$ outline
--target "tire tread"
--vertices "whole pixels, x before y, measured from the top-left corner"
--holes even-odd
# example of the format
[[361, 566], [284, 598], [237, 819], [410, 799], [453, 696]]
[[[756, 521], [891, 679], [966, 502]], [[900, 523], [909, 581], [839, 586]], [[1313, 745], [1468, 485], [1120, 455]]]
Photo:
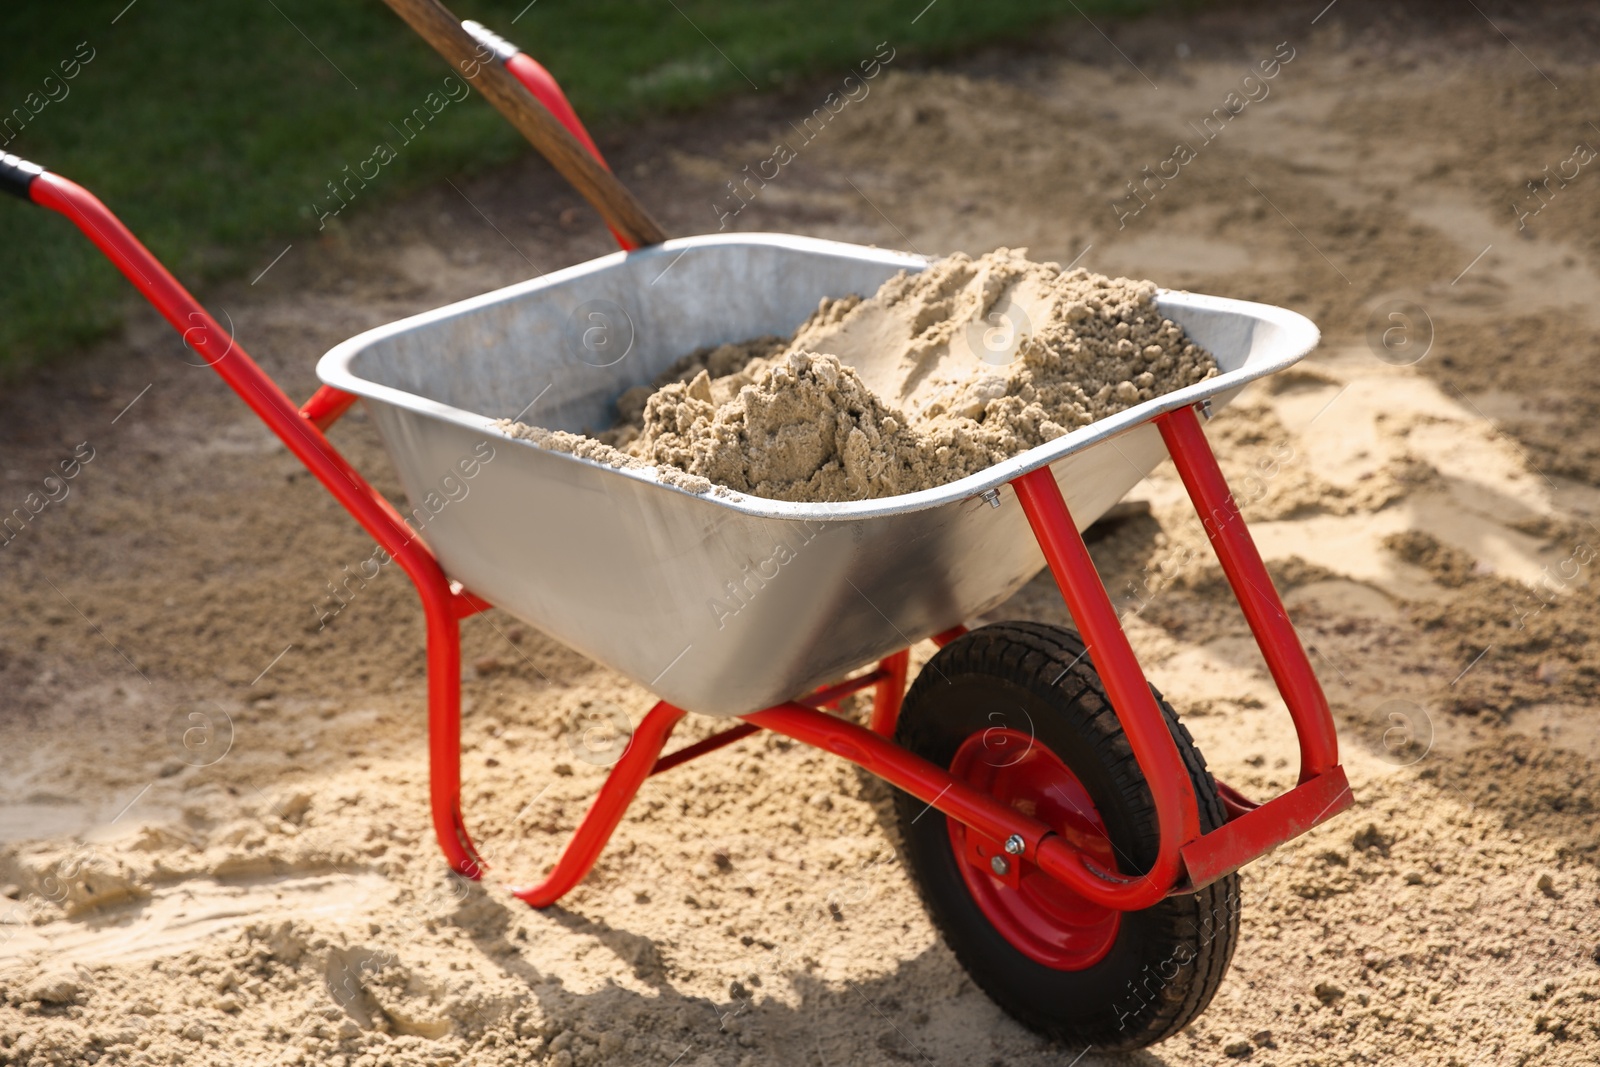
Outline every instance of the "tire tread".
[[[1153, 828], [1156, 822], [1154, 801], [1082, 639], [1070, 630], [1037, 622], [1006, 622], [975, 629], [943, 648], [918, 676], [906, 696], [895, 740], [913, 751], [925, 754], [933, 747], [941, 725], [915, 711], [923, 694], [954, 676], [987, 675], [1015, 684], [1081, 715], [1085, 732], [1136, 824]], [[1232, 874], [1189, 896], [1168, 898], [1153, 908], [1160, 910], [1160, 937], [1174, 946], [1191, 945], [1194, 958], [1185, 968], [1190, 980], [1162, 982], [1148, 1005], [1144, 1003], [1130, 1030], [1108, 1045], [1103, 1034], [1088, 1035], [1057, 1025], [1028, 1005], [1007, 1002], [985, 973], [994, 961], [966, 958], [958, 946], [965, 943], [935, 906], [913, 851], [913, 868], [931, 920], [972, 976], [1000, 1006], [1033, 1028], [1069, 1042], [1094, 1038], [1098, 1048], [1142, 1048], [1171, 1036], [1192, 1022], [1211, 1001], [1229, 966], [1239, 931], [1238, 874]], [[1196, 791], [1203, 833], [1224, 824], [1227, 816], [1205, 761], [1170, 705], [1152, 688]], [[906, 819], [922, 809], [900, 794], [901, 840], [908, 839]], [[1212, 924], [1219, 926], [1210, 937], [1199, 936]]]

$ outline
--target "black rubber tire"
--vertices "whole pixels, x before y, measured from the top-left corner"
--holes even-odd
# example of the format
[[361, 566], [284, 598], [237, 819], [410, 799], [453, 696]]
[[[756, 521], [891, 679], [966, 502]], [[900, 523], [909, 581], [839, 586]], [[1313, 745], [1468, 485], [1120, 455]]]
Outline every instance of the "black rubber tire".
[[[1088, 1045], [1103, 1051], [1139, 1049], [1173, 1036], [1204, 1011], [1223, 980], [1237, 942], [1240, 910], [1238, 874], [1229, 875], [1191, 896], [1171, 897], [1146, 910], [1125, 914], [1111, 950], [1098, 963], [1077, 972], [1052, 969], [1024, 955], [992, 926], [967, 889], [951, 845], [945, 818], [917, 798], [895, 791], [899, 830], [909, 865], [931, 919], [974, 981], [1003, 1009], [1029, 1028], [1074, 1047]], [[1153, 862], [1159, 845], [1152, 797], [1080, 638], [1069, 630], [1044, 624], [1007, 622], [976, 629], [946, 646], [922, 670], [906, 696], [895, 737], [899, 744], [942, 767], [949, 767], [960, 745], [973, 733], [1001, 725], [1027, 731], [1065, 763], [1088, 790], [1125, 865], [1122, 873], [1143, 873]], [[1170, 706], [1156, 694], [1198, 796], [1203, 832], [1225, 822], [1224, 810], [1204, 760]]]

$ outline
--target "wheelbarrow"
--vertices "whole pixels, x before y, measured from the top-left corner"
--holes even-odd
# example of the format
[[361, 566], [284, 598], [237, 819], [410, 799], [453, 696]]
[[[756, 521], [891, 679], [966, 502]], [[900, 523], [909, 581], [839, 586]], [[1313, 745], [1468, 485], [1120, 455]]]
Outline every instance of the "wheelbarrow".
[[[1162, 291], [1156, 306], [1217, 358], [1218, 376], [1123, 411], [948, 485], [885, 499], [815, 504], [694, 490], [654, 469], [616, 468], [507, 435], [506, 418], [574, 431], [607, 425], [617, 396], [699, 347], [795, 330], [822, 298], [871, 293], [894, 273], [924, 269], [923, 257], [780, 234], [723, 234], [668, 241], [614, 178], [551, 76], [528, 56], [476, 24], [458, 24], [432, 0], [388, 0], [535, 142], [601, 211], [624, 251], [368, 331], [330, 350], [317, 365], [324, 386], [298, 407], [96, 197], [75, 183], [11, 155], [0, 155], [0, 186], [74, 221], [323, 484], [417, 585], [426, 625], [431, 812], [438, 841], [452, 870], [478, 880], [490, 867], [467, 830], [460, 804], [460, 620], [493, 607], [512, 614], [661, 697], [636, 725], [572, 839], [545, 877], [509, 890], [535, 908], [553, 905], [590, 871], [644, 780], [766, 729], [824, 749], [891, 783], [905, 858], [932, 920], [981, 989], [1022, 1023], [1058, 1040], [1108, 1049], [1140, 1048], [1177, 1033], [1205, 1008], [1224, 977], [1239, 932], [1239, 868], [1351, 805], [1329, 707], [1209, 446], [1201, 422], [1251, 381], [1292, 365], [1318, 343], [1316, 326], [1299, 314], [1258, 303]], [[1302, 754], [1297, 786], [1259, 804], [1215, 779], [1170, 705], [1148, 684], [1080, 533], [1170, 455], [1291, 715]], [[346, 461], [324, 433], [358, 398], [365, 403], [412, 505], [403, 515]], [[1076, 628], [1010, 621], [967, 629], [1047, 565]], [[734, 721], [709, 737], [665, 753], [672, 730], [689, 710]], [[940, 647], [907, 689], [910, 646], [928, 638]], [[843, 699], [872, 692], [865, 726], [836, 713]]]

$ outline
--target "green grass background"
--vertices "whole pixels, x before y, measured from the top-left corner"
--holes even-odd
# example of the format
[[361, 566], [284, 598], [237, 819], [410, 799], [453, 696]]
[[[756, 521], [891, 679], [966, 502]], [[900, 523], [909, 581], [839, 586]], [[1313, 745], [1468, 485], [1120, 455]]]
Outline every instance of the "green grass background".
[[[59, 101], [48, 103], [4, 149], [71, 177], [99, 195], [190, 286], [262, 268], [284, 244], [317, 231], [311, 206], [341, 169], [367, 158], [380, 140], [400, 144], [392, 128], [449, 75], [447, 65], [378, 0], [77, 0], [65, 3], [15, 0], [0, 7], [0, 116], [19, 106], [85, 41], [96, 53]], [[1094, 16], [1148, 9], [1156, 0], [903, 0], [469, 0], [457, 0], [451, 10], [506, 35], [553, 71], [588, 124], [602, 128], [752, 90], [734, 63], [763, 91], [856, 63], [887, 39], [901, 56], [946, 56], [976, 45], [1024, 37], [1051, 20], [1072, 20], [1094, 34], [1075, 8]], [[116, 326], [130, 292], [121, 278], [64, 219], [0, 196], [0, 375], [8, 375], [83, 345]], [[449, 174], [492, 165], [532, 149], [477, 94], [444, 110], [351, 206], [356, 212]]]

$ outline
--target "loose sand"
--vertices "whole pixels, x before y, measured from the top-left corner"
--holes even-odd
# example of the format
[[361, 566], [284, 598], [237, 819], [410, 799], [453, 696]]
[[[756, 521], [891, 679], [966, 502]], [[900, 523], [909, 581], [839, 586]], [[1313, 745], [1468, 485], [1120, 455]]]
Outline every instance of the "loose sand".
[[[943, 253], [1029, 246], [1039, 258], [1294, 307], [1324, 328], [1324, 346], [1294, 372], [1262, 381], [1206, 426], [1334, 707], [1357, 807], [1244, 871], [1243, 937], [1223, 991], [1192, 1028], [1145, 1055], [1115, 1059], [1041, 1044], [977, 993], [928, 924], [894, 850], [887, 790], [831, 756], [760, 735], [648, 782], [591, 877], [555, 909], [535, 913], [507, 897], [502, 880], [468, 886], [444, 874], [427, 814], [422, 635], [414, 594], [392, 566], [358, 581], [373, 545], [152, 314], [83, 360], [17, 384], [0, 397], [6, 509], [87, 439], [95, 457], [0, 555], [0, 1064], [430, 1065], [1164, 1065], [1590, 1065], [1600, 1058], [1600, 743], [1594, 562], [1600, 516], [1600, 178], [1586, 168], [1521, 229], [1507, 205], [1593, 135], [1580, 104], [1600, 94], [1600, 31], [1593, 8], [1476, 10], [1342, 2], [1266, 7], [1128, 25], [1097, 20], [1159, 91], [1081, 23], [1027, 55], [1001, 51], [949, 71], [878, 81], [738, 217], [738, 225]], [[574, 198], [532, 163], [426, 193], [287, 255], [260, 283], [213, 292], [245, 343], [297, 397], [311, 394], [316, 356], [361, 329], [527, 277], [608, 251], [600, 225], [568, 230]], [[1293, 784], [1295, 747], [1282, 707], [1169, 466], [1133, 492], [1147, 507], [1095, 532], [1091, 546], [1151, 679], [1174, 702], [1218, 776], [1258, 798]], [[465, 620], [465, 817], [503, 880], [535, 878], [560, 848], [603, 776], [578, 740], [592, 722], [643, 715], [647, 693], [495, 611]], [[763, 93], [757, 101], [643, 130], [606, 151], [676, 233], [711, 228], [711, 203], [817, 100]], [[1123, 230], [1106, 207], [1286, 39], [1297, 58]], [[357, 467], [399, 493], [370, 424], [358, 409], [332, 432]], [[1401, 367], [1380, 343], [1396, 298], [1425, 308], [1433, 328], [1412, 316], [1422, 360]], [[1058, 595], [1040, 578], [994, 615], [1064, 621]], [[683, 742], [716, 727], [691, 716]]]
[[1001, 248], [975, 259], [958, 252], [917, 273], [900, 272], [872, 295], [827, 299], [787, 342], [766, 338], [696, 351], [663, 373], [654, 391], [639, 386], [618, 399], [619, 426], [594, 440], [507, 421], [498, 425], [508, 434], [615, 466], [653, 466], [687, 488], [679, 473], [755, 496], [806, 502], [857, 500], [909, 493], [954, 481], [1144, 401], [1216, 375], [1216, 362], [1155, 308], [1156, 285], [1029, 261], [1024, 251]]

